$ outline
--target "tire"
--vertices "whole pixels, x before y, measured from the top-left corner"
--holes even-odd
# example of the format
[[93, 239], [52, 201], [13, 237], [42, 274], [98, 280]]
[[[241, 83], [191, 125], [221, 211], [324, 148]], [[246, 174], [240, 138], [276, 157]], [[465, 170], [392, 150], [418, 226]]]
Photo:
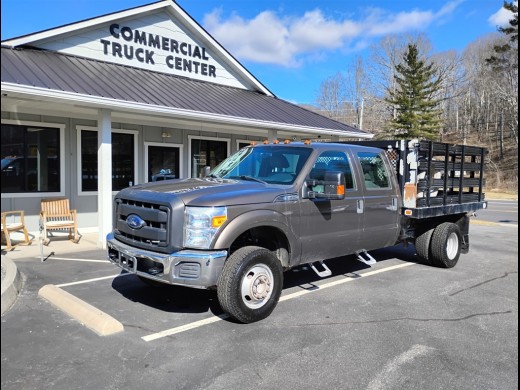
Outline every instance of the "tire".
[[442, 223], [435, 228], [431, 240], [431, 254], [430, 258], [432, 265], [442, 268], [453, 268], [457, 263], [461, 253], [462, 236], [458, 225], [451, 223]]
[[417, 255], [422, 264], [431, 265], [431, 259], [430, 261], [431, 253], [431, 241], [434, 230], [433, 228], [424, 232], [416, 238], [415, 243], [415, 247]]
[[277, 305], [282, 290], [283, 280], [283, 270], [280, 262], [268, 249], [252, 246], [247, 246], [239, 249], [231, 255], [225, 263], [217, 285], [217, 296], [222, 309], [233, 318], [243, 323], [252, 323], [268, 317]]

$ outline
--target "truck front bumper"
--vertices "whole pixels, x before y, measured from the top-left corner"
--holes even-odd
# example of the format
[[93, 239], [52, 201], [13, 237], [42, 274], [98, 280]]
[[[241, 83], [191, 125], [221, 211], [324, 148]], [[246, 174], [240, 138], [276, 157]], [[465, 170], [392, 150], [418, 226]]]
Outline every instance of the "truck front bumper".
[[227, 251], [210, 251], [184, 250], [168, 254], [159, 253], [138, 249], [117, 241], [111, 232], [107, 237], [108, 258], [111, 262], [130, 273], [150, 279], [169, 284], [198, 288], [210, 288], [216, 285], [227, 256]]

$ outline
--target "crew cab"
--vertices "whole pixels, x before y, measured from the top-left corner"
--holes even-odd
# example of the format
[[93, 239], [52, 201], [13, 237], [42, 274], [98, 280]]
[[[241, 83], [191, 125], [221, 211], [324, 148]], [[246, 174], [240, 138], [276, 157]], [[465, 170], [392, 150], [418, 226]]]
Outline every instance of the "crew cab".
[[107, 236], [108, 256], [111, 262], [151, 284], [167, 284], [215, 290], [223, 310], [238, 321], [248, 323], [267, 318], [276, 306], [282, 291], [284, 271], [308, 263], [321, 278], [332, 274], [323, 260], [350, 255], [370, 266], [377, 262], [368, 251], [402, 243], [415, 245], [418, 258], [426, 264], [447, 268], [455, 266], [461, 254], [469, 251], [469, 217], [476, 211], [486, 207], [483, 191], [485, 149], [417, 140], [351, 142], [350, 143], [274, 142], [248, 146], [238, 151], [201, 178], [177, 179], [144, 184], [123, 189], [115, 197], [113, 232]]

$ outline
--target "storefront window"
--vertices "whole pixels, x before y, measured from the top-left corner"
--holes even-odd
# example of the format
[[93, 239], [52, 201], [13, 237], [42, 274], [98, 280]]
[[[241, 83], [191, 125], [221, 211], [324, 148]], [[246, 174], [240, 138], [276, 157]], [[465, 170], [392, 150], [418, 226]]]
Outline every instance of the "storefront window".
[[164, 146], [148, 146], [148, 172], [147, 181], [159, 181], [180, 178], [180, 170], [179, 166], [180, 162], [180, 151], [178, 147]]
[[1, 193], [17, 193], [60, 192], [60, 129], [54, 128], [1, 124], [2, 139], [1, 146]]
[[[131, 185], [135, 182], [134, 164], [135, 160], [134, 151], [134, 134], [112, 132], [112, 191], [118, 191]], [[98, 131], [81, 130], [81, 191], [98, 191], [98, 160], [97, 156], [98, 144]]]
[[191, 139], [191, 177], [201, 177], [205, 166], [209, 166], [213, 169], [228, 156], [228, 141], [205, 139], [195, 139]]

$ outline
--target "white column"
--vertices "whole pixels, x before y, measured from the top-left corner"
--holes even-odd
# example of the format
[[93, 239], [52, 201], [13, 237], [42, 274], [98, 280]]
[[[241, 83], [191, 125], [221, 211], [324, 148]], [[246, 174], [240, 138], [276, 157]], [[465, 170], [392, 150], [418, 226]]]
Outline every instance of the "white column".
[[276, 138], [277, 140], [278, 134], [277, 130], [268, 130], [268, 140], [271, 144]]
[[111, 132], [111, 111], [106, 109], [100, 109], [98, 113], [98, 204], [98, 247], [106, 249], [106, 235], [112, 231], [112, 210], [113, 206], [112, 189], [112, 155]]

